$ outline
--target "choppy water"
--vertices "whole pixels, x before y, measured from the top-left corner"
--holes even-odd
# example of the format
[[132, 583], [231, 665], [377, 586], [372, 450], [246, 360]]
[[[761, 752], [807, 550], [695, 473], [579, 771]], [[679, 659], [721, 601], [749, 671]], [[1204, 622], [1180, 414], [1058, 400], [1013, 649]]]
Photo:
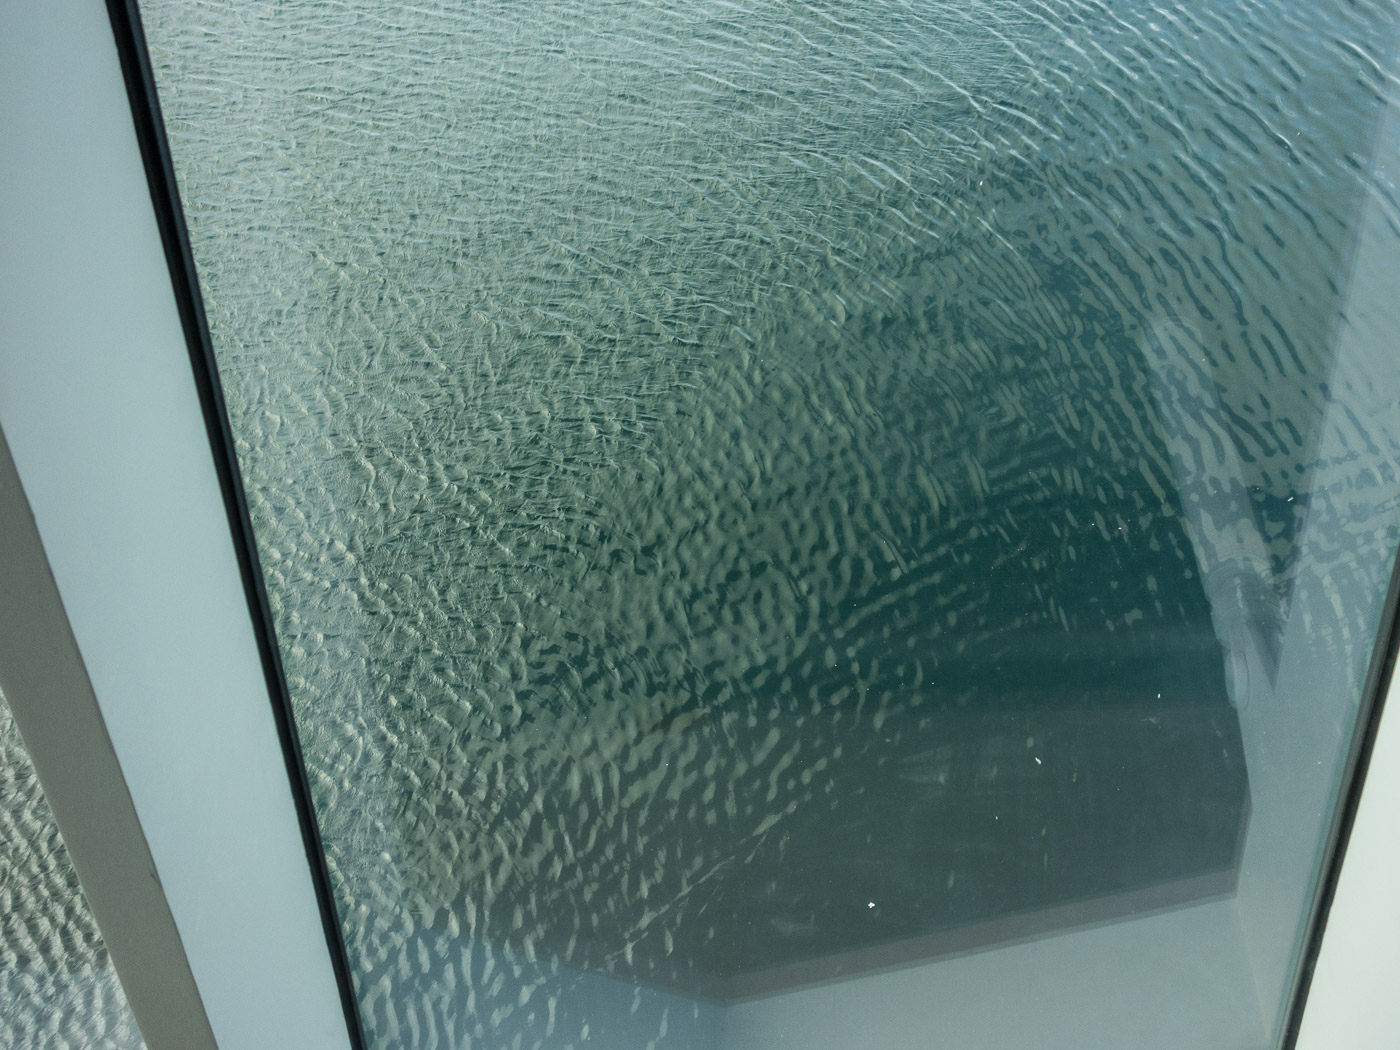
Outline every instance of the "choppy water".
[[[1378, 200], [1394, 233], [1396, 195], [1369, 155], [1397, 21], [1391, 4], [816, 3], [226, 3], [156, 0], [142, 5], [272, 599], [372, 1043], [386, 1045], [717, 1045], [715, 1007], [580, 976], [585, 969], [675, 984], [676, 972], [773, 951], [773, 964], [815, 953], [1194, 873], [1189, 864], [1095, 878], [1092, 848], [1029, 803], [1013, 842], [909, 829], [949, 819], [950, 783], [981, 799], [1059, 797], [1103, 754], [1151, 749], [1123, 727], [1182, 725], [1233, 744], [1241, 653], [1270, 653], [1299, 573], [1378, 590], [1387, 575], [1395, 508], [1394, 427], [1381, 415], [1351, 414], [1345, 440], [1366, 454], [1322, 462], [1317, 451], [1358, 213]], [[1314, 492], [1333, 484], [1351, 501], [1338, 547], [1300, 558], [1295, 541]], [[1317, 628], [1318, 653], [1363, 674], [1376, 610], [1356, 608]], [[1243, 807], [1238, 761], [1201, 781], [1221, 795], [1208, 827], [1224, 849]], [[865, 784], [897, 811], [882, 847], [860, 855], [870, 813], [847, 803]], [[975, 890], [979, 849], [1016, 862], [1005, 891]], [[869, 887], [909, 908], [865, 909]], [[1097, 710], [1088, 730], [1062, 721], [1068, 709]], [[1038, 761], [1048, 733], [1064, 762]]]

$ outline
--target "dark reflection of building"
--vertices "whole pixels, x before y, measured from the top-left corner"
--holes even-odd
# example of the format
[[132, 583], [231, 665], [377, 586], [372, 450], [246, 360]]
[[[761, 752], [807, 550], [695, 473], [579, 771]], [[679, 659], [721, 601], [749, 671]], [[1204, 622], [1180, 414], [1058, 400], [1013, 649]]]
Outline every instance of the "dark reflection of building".
[[[722, 1001], [892, 966], [1230, 892], [1248, 803], [1238, 726], [1230, 707], [1198, 692], [1180, 703], [1156, 703], [1151, 695], [1076, 696], [1055, 707], [1032, 693], [1012, 698], [996, 713], [908, 710], [849, 736], [843, 754], [792, 815], [755, 841], [739, 843], [731, 862], [694, 890], [660, 880], [648, 898], [662, 914], [648, 929], [611, 925], [605, 889], [591, 903], [603, 920], [566, 949], [579, 902], [571, 894], [555, 900], [557, 915], [541, 914], [540, 948], [564, 952], [568, 962]], [[703, 828], [675, 828], [655, 834], [659, 849], [680, 848]]]
[[[724, 446], [675, 430], [660, 462], [688, 466], [598, 513], [596, 567], [586, 579], [561, 571], [538, 586], [538, 604], [561, 618], [518, 623], [511, 644], [529, 656], [494, 724], [480, 712], [427, 786], [407, 797], [411, 877], [434, 904], [471, 917], [474, 935], [527, 954], [723, 1002], [1230, 892], [1248, 808], [1247, 776], [1218, 624], [1178, 494], [1153, 491], [1151, 470], [1170, 476], [1166, 440], [1107, 408], [1110, 381], [1086, 359], [1070, 369], [1029, 356], [1011, 362], [986, 358], [951, 391], [934, 372], [859, 374], [880, 421], [822, 418], [839, 378], [810, 373], [756, 393], [743, 436], [774, 469], [723, 475]], [[1148, 367], [1125, 341], [1118, 382], [1150, 416]], [[1062, 425], [1066, 390], [1086, 419], [1093, 406], [1115, 425], [1109, 436]], [[912, 357], [908, 333], [869, 333], [888, 362]], [[983, 419], [973, 462], [955, 452], [968, 417]], [[993, 405], [1014, 388], [1025, 415], [997, 417]], [[686, 514], [697, 497], [707, 504], [686, 527]], [[972, 320], [956, 335], [982, 339]]]

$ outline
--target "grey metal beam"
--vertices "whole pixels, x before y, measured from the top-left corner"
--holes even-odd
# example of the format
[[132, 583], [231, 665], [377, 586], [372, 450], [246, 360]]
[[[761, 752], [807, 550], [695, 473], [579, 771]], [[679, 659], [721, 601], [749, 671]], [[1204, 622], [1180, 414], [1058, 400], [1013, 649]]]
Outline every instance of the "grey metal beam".
[[[344, 1050], [349, 1044], [345, 1012], [238, 560], [108, 10], [99, 0], [56, 0], [42, 4], [0, 4], [0, 187], [0, 420], [79, 651], [215, 1040], [222, 1050]], [[150, 964], [112, 954], [124, 980]], [[165, 1047], [207, 1045], [177, 1037]], [[70, 809], [56, 813], [65, 834]]]
[[0, 603], [0, 685], [9, 704], [149, 1050], [214, 1050], [216, 1043], [133, 804], [66, 615], [8, 447], [0, 431]]

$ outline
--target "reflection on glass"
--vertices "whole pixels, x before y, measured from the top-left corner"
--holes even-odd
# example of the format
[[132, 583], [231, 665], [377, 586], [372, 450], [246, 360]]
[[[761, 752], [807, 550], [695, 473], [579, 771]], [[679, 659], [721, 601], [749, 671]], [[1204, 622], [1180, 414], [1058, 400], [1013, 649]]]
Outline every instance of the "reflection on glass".
[[366, 1026], [373, 1046], [676, 1047], [1011, 1045], [1267, 1046], [1278, 1030], [1396, 546], [1395, 391], [1382, 278], [1397, 256], [1388, 57], [1397, 15], [1389, 4], [765, 3], [267, 4], [152, 0], [146, 25]]
[[0, 1050], [138, 1050], [144, 1045], [30, 760], [7, 705], [0, 696]]

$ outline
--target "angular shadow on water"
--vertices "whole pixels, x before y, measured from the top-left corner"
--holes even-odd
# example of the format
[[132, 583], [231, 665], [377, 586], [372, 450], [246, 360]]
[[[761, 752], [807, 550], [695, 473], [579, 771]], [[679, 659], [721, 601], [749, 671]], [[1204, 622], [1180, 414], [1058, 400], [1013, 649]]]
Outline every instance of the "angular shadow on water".
[[[1272, 675], [1331, 367], [1339, 288], [1363, 183], [1346, 159], [1370, 118], [1339, 83], [1322, 8], [1293, 17], [1260, 6], [1248, 32], [1288, 61], [1263, 64], [1215, 7], [1165, 12], [1112, 5], [743, 5], [725, 1], [671, 8], [541, 4], [528, 35], [511, 5], [367, 15], [354, 32], [292, 4], [210, 31], [233, 81], [255, 85], [201, 118], [198, 101], [169, 100], [178, 165], [218, 184], [187, 195], [268, 579], [360, 991], [378, 1045], [426, 1023], [549, 1047], [607, 1035], [603, 1045], [716, 1045], [714, 1004], [1231, 891], [1251, 797], [1235, 707]], [[247, 171], [239, 125], [278, 137]]]

